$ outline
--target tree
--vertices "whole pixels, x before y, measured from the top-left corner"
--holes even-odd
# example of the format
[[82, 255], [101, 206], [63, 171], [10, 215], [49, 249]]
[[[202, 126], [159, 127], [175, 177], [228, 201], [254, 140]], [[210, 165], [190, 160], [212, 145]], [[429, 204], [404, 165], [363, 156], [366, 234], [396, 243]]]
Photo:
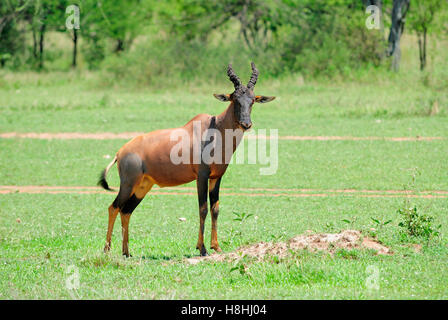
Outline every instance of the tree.
[[272, 5], [270, 2], [254, 0], [247, 0], [242, 3], [241, 8], [235, 8], [236, 16], [240, 23], [240, 34], [242, 34], [244, 40], [249, 49], [253, 51], [259, 50], [261, 48], [266, 48], [269, 41], [269, 32], [275, 34], [278, 28], [281, 25], [279, 5]]
[[33, 27], [35, 26], [37, 28], [38, 40], [38, 68], [41, 69], [44, 67], [44, 56], [45, 34], [51, 27], [55, 27], [60, 31], [64, 26], [65, 19], [64, 18], [65, 10], [64, 3], [57, 0], [42, 0], [34, 2], [34, 12]]
[[0, 2], [0, 66], [4, 67], [7, 61], [23, 47], [22, 33], [17, 29], [19, 18], [23, 15], [27, 8], [29, 1], [13, 0], [10, 1]]
[[404, 30], [405, 22], [406, 15], [409, 9], [410, 4], [410, 0], [394, 0], [393, 3], [392, 15], [391, 18], [392, 22], [389, 35], [388, 42], [389, 43], [388, 48], [386, 52], [387, 56], [393, 56], [392, 66], [393, 71], [399, 71], [399, 65], [401, 56], [400, 43], [401, 36]]
[[129, 48], [135, 38], [143, 28], [141, 26], [144, 19], [147, 19], [151, 12], [147, 2], [142, 2], [138, 0], [115, 0], [117, 1], [97, 0], [95, 4], [94, 12], [92, 14], [92, 20], [96, 22], [97, 26], [97, 30], [109, 38], [115, 41], [114, 53], [118, 53]]
[[[65, 25], [60, 31], [66, 30], [70, 35], [73, 44], [72, 57], [72, 67], [76, 68], [77, 64], [78, 46], [78, 29], [81, 26], [76, 24], [79, 22], [80, 14], [80, 1], [69, 1], [61, 0], [59, 4], [59, 9], [64, 10], [64, 14], [66, 14]], [[67, 25], [68, 22], [71, 25]]]
[[279, 17], [281, 12], [280, 7], [285, 8], [286, 6], [279, 2], [256, 0], [243, 0], [239, 1], [229, 0], [187, 0], [170, 7], [165, 7], [160, 13], [163, 18], [170, 22], [171, 27], [171, 31], [189, 41], [196, 39], [206, 43], [211, 32], [223, 26], [233, 18], [239, 22], [239, 34], [246, 45], [250, 50], [254, 51], [262, 49], [266, 47], [270, 38], [270, 33], [275, 33], [278, 27], [281, 23]]
[[438, 13], [442, 11], [443, 8], [446, 4], [446, 0], [414, 0], [412, 10], [410, 14], [410, 25], [412, 29], [416, 32], [418, 39], [420, 70], [424, 71], [427, 61], [426, 57], [427, 45], [427, 34], [437, 29], [436, 17]]
[[20, 33], [17, 29], [16, 23], [14, 19], [12, 19], [6, 22], [5, 22], [2, 29], [2, 33], [0, 35], [0, 67], [4, 67], [7, 61], [20, 49], [21, 45], [20, 37]]

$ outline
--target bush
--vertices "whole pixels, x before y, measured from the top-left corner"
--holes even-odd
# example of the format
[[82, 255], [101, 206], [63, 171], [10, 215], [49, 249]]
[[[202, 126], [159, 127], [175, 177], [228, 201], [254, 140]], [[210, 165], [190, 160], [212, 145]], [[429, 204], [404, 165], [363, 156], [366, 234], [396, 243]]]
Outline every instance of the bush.
[[293, 72], [298, 72], [310, 76], [323, 75], [332, 77], [339, 74], [348, 75], [352, 69], [358, 69], [366, 65], [379, 66], [385, 45], [380, 33], [376, 30], [368, 30], [365, 25], [365, 17], [362, 10], [357, 11], [342, 7], [330, 7], [327, 12], [306, 15], [296, 27], [289, 27], [284, 30], [284, 37], [281, 45], [283, 70], [288, 69]]
[[432, 238], [440, 235], [440, 231], [441, 225], [434, 227], [433, 222], [434, 218], [430, 216], [423, 214], [418, 213], [416, 205], [412, 208], [403, 208], [398, 210], [398, 212], [402, 217], [403, 221], [399, 222], [399, 226], [403, 228], [403, 232], [408, 235], [414, 237], [422, 237], [428, 240]]
[[95, 34], [91, 34], [86, 40], [85, 46], [82, 47], [82, 51], [84, 59], [87, 63], [90, 70], [94, 70], [99, 68], [101, 64], [105, 57], [106, 52], [105, 51], [105, 41], [100, 40]]
[[250, 64], [252, 60], [250, 54], [237, 45], [229, 46], [207, 45], [198, 41], [191, 42], [154, 40], [150, 42], [143, 41], [136, 45], [133, 50], [117, 55], [107, 56], [102, 65], [103, 69], [111, 76], [102, 77], [107, 81], [120, 79], [124, 82], [145, 86], [164, 87], [176, 86], [186, 82], [205, 81], [218, 83], [226, 81], [225, 73], [228, 62], [233, 63], [234, 68], [244, 81], [248, 80], [250, 75]]

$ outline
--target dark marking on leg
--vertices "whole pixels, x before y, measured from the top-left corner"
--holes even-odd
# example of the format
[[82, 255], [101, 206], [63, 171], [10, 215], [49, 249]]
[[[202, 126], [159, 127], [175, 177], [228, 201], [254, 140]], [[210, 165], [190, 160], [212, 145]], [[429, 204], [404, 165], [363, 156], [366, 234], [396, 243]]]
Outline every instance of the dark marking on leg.
[[211, 248], [218, 252], [222, 251], [218, 243], [217, 234], [217, 222], [219, 214], [219, 192], [221, 177], [210, 181], [210, 185], [211, 189], [209, 191], [210, 204], [210, 208], [212, 220], [211, 243]]
[[200, 222], [199, 233], [198, 237], [197, 248], [200, 252], [201, 256], [206, 256], [207, 252], [205, 248], [203, 239], [204, 229], [204, 225], [206, 217], [208, 212], [207, 203], [208, 179], [210, 172], [209, 167], [201, 164], [199, 169], [197, 183], [197, 187], [199, 207], [199, 212]]
[[132, 192], [132, 185], [126, 184], [121, 183], [120, 186], [119, 192], [113, 203], [113, 206], [121, 209], [125, 204], [130, 197]]
[[142, 199], [136, 197], [134, 193], [124, 204], [121, 209], [121, 212], [124, 214], [131, 214], [142, 200]]
[[123, 240], [122, 245], [122, 254], [126, 256], [127, 257], [131, 256], [129, 253], [129, 248], [128, 244], [129, 240], [129, 221], [132, 213], [138, 205], [142, 200], [143, 199], [137, 198], [134, 193], [125, 203], [120, 211], [121, 215], [122, 227]]
[[[120, 190], [113, 204], [113, 206], [120, 209], [123, 239], [123, 247], [122, 251], [125, 256], [129, 257], [128, 239], [129, 239], [128, 231], [130, 218], [131, 214], [142, 200], [144, 196], [144, 190], [139, 190], [139, 197], [136, 197], [134, 189], [142, 181], [143, 175], [143, 162], [139, 155], [133, 153], [129, 153], [119, 160], [118, 166], [120, 177]], [[151, 187], [149, 183], [147, 187]]]

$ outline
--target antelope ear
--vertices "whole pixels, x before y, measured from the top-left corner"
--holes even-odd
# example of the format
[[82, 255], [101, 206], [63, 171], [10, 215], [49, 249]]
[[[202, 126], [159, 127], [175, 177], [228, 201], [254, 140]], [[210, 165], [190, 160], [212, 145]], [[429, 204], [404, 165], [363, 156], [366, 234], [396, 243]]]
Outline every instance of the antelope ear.
[[277, 97], [271, 96], [255, 96], [255, 102], [260, 103], [266, 103], [271, 101], [275, 99]]
[[215, 98], [223, 102], [230, 101], [230, 94], [213, 94]]

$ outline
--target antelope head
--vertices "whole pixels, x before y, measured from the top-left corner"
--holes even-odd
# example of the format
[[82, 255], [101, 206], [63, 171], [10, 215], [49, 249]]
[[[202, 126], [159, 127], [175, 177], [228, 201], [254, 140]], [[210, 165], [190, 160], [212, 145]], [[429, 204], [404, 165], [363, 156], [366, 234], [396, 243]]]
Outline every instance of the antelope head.
[[275, 97], [263, 96], [254, 94], [254, 88], [258, 78], [259, 73], [253, 61], [251, 64], [252, 70], [252, 74], [247, 86], [243, 85], [241, 81], [232, 68], [231, 64], [228, 65], [227, 74], [235, 89], [233, 93], [229, 94], [214, 94], [215, 98], [224, 102], [229, 101], [233, 103], [234, 107], [234, 114], [236, 125], [244, 131], [250, 129], [252, 125], [251, 116], [252, 107], [255, 102], [260, 103], [266, 103], [275, 99]]

